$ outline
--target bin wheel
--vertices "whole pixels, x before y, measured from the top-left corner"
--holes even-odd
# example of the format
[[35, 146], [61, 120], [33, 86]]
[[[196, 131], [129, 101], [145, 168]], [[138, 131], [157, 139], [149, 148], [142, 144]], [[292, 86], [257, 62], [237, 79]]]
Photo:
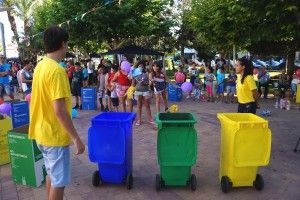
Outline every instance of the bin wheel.
[[229, 177], [225, 176], [222, 176], [221, 181], [221, 189], [223, 193], [227, 193], [231, 188], [232, 187], [232, 183], [230, 181]]
[[126, 186], [128, 190], [132, 189], [133, 185], [133, 178], [132, 174], [128, 174], [126, 178]]
[[253, 186], [257, 189], [255, 190], [261, 191], [264, 187], [264, 182], [263, 178], [259, 173], [258, 175], [257, 173], [256, 178], [253, 184], [255, 185]]
[[190, 182], [192, 184], [190, 184], [192, 192], [193, 191], [195, 191], [197, 186], [197, 180], [195, 175], [193, 174], [192, 174]]
[[98, 170], [94, 172], [92, 178], [92, 182], [93, 186], [98, 186], [102, 183], [100, 175]]
[[156, 176], [156, 183], [155, 181], [156, 185], [155, 184], [156, 187], [156, 191], [161, 191], [163, 184], [161, 178], [157, 173]]

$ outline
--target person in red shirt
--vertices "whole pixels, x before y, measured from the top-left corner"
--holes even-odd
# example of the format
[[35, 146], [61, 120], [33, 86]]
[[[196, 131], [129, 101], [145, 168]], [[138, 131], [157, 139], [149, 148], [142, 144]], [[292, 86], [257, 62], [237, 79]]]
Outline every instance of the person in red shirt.
[[68, 62], [67, 69], [69, 81], [69, 82], [71, 86], [73, 76], [73, 72], [75, 71], [74, 61], [73, 60], [69, 60]]
[[[115, 74], [113, 80], [112, 78], [112, 82], [116, 83], [116, 92], [119, 99], [120, 105], [121, 103], [121, 108], [122, 112], [126, 112], [126, 103], [127, 91], [128, 89], [131, 85], [131, 81], [128, 77], [128, 73], [121, 69], [119, 69], [119, 71]], [[130, 112], [132, 111], [132, 101], [128, 100], [127, 103], [129, 113]]]

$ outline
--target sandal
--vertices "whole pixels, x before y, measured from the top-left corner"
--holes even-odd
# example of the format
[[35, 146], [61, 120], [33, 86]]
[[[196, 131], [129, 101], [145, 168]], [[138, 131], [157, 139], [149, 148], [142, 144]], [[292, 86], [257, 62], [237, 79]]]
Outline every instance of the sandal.
[[141, 124], [141, 123], [138, 119], [135, 123], [136, 126], [140, 126]]
[[149, 120], [149, 123], [155, 125], [156, 125], [155, 121], [153, 120]]

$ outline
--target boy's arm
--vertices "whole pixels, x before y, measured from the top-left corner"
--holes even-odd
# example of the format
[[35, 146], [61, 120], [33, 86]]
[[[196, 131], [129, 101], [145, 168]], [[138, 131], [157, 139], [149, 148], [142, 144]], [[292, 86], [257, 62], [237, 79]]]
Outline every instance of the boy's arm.
[[62, 98], [54, 100], [54, 104], [53, 104], [56, 117], [60, 120], [58, 120], [65, 129], [71, 138], [74, 143], [76, 148], [76, 152], [75, 153], [76, 155], [81, 154], [83, 153], [85, 149], [85, 145], [82, 142], [74, 126], [69, 113], [68, 112], [66, 107], [65, 100], [64, 98]]

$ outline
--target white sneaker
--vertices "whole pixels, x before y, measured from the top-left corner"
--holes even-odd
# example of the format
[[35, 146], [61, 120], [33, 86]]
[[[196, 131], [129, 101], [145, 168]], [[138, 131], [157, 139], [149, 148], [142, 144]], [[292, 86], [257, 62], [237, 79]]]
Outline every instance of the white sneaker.
[[188, 99], [192, 97], [189, 95], [185, 98]]

